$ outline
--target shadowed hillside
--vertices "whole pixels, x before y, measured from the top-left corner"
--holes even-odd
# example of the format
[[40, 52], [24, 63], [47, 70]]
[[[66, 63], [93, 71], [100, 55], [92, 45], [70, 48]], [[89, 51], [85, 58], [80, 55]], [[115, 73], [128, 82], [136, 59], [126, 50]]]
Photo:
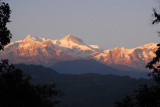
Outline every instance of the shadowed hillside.
[[42, 66], [20, 64], [16, 66], [20, 68], [27, 74], [31, 74], [32, 80], [33, 83], [34, 81], [34, 84], [41, 83], [51, 83], [55, 82], [58, 89], [65, 93], [65, 95], [61, 100], [62, 102], [57, 106], [62, 107], [66, 106], [73, 107], [82, 107], [86, 106], [91, 107], [111, 107], [115, 104], [113, 103], [118, 100], [123, 98], [124, 96], [134, 92], [135, 90], [139, 88], [139, 85], [148, 84], [152, 84], [152, 81], [143, 79], [134, 79], [127, 76], [123, 76], [105, 75], [100, 75], [91, 73], [78, 75], [64, 74], [60, 74], [49, 68], [46, 68]]
[[[57, 72], [65, 74], [80, 74], [89, 73], [106, 74], [110, 74], [122, 76], [128, 76], [136, 78], [148, 78], [146, 74], [150, 72], [141, 71], [124, 66], [126, 67], [124, 67], [120, 65], [118, 66], [114, 67], [108, 66], [98, 62], [95, 60], [86, 60], [82, 59], [80, 60], [76, 60], [60, 62], [53, 65], [52, 68], [56, 70]], [[125, 68], [123, 69], [127, 68], [127, 70], [116, 69], [116, 67], [119, 68], [117, 67]]]

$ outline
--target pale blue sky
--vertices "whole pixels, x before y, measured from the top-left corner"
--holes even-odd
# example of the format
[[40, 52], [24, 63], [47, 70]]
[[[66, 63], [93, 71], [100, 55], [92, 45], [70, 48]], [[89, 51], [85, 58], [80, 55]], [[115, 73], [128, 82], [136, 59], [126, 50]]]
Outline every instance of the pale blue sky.
[[8, 25], [13, 35], [12, 41], [20, 40], [25, 38], [29, 34], [36, 37], [43, 37], [51, 39], [59, 39], [69, 34], [72, 34], [80, 38], [89, 44], [93, 44], [98, 45], [102, 48], [107, 49], [111, 49], [117, 47], [121, 47], [123, 46], [127, 48], [132, 48], [146, 44], [155, 42], [156, 43], [160, 41], [160, 38], [157, 36], [158, 26], [151, 26], [152, 12], [152, 7], [158, 7], [158, 0], [4, 0], [9, 2], [10, 6], [12, 10], [11, 19], [12, 22]]

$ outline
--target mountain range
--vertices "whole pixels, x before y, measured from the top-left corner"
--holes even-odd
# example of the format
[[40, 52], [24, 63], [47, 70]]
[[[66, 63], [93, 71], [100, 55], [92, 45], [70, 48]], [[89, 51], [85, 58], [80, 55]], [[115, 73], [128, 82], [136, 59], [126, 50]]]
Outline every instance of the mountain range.
[[157, 47], [156, 43], [152, 43], [131, 49], [127, 49], [123, 47], [122, 48], [108, 49], [109, 50], [101, 49], [99, 46], [95, 45], [89, 45], [83, 42], [83, 40], [75, 36], [71, 35], [67, 35], [67, 36], [63, 38], [58, 40], [58, 39], [55, 40], [47, 39], [40, 37], [33, 37], [29, 35], [23, 40], [21, 40], [13, 42], [4, 47], [4, 51], [1, 51], [0, 56], [1, 60], [2, 59], [6, 58], [10, 60], [10, 62], [15, 63], [35, 64], [42, 65], [49, 67], [53, 67], [57, 64], [62, 63], [63, 66], [65, 64], [61, 62], [63, 62], [70, 61], [74, 63], [74, 61], [79, 60], [94, 61], [92, 60], [98, 61], [95, 63], [99, 63], [113, 68], [129, 71], [128, 70], [134, 71], [137, 70], [142, 71], [146, 71], [145, 67], [146, 63], [150, 61], [155, 55], [154, 53], [157, 48]]

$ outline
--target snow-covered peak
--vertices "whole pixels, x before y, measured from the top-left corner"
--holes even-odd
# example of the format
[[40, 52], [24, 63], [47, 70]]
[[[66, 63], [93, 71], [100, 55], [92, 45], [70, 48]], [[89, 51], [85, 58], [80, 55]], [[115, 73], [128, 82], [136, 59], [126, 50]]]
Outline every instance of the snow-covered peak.
[[31, 35], [27, 35], [26, 37], [27, 39], [31, 39], [33, 37]]
[[36, 41], [40, 42], [45, 41], [45, 38], [37, 37], [32, 37], [31, 35], [27, 35], [27, 37], [23, 40], [29, 40]]
[[37, 38], [30, 36], [32, 35], [27, 35], [25, 39], [29, 39], [34, 40]]
[[[32, 61], [32, 59], [28, 57], [33, 56], [33, 60], [34, 60], [39, 63], [39, 60], [40, 56], [44, 56], [40, 58], [42, 58], [42, 62], [49, 63], [51, 57], [52, 58], [56, 58], [51, 60], [53, 61], [57, 58], [65, 59], [68, 58], [74, 59], [75, 58], [92, 58], [105, 64], [114, 64], [123, 65], [136, 68], [140, 67], [144, 68], [144, 64], [148, 62], [154, 57], [155, 57], [155, 53], [154, 53], [157, 48], [157, 44], [153, 43], [147, 44], [142, 46], [129, 49], [123, 47], [119, 48], [104, 50], [100, 48], [96, 45], [88, 45], [84, 43], [81, 39], [77, 37], [72, 35], [68, 35], [62, 39], [58, 40], [59, 39], [55, 40], [47, 39], [39, 37], [34, 37], [30, 35], [29, 35], [23, 40], [17, 41], [9, 44], [6, 46], [4, 51], [0, 53], [1, 57], [2, 55], [7, 56], [7, 54], [9, 58], [15, 58], [19, 61], [18, 57], [24, 56], [23, 57], [22, 62], [27, 61], [25, 62]], [[26, 60], [27, 56], [30, 60]]]
[[98, 45], [88, 45], [91, 47], [96, 49], [100, 49]]
[[65, 52], [69, 55], [73, 56], [74, 57], [84, 57], [82, 58], [90, 56], [91, 53], [98, 51], [98, 50], [93, 48], [90, 46], [86, 44], [79, 38], [75, 36], [71, 35], [67, 35], [67, 36], [59, 40], [51, 40], [51, 41], [54, 45], [55, 47], [59, 49], [64, 51]]
[[144, 46], [137, 47], [135, 48], [143, 49], [148, 48], [146, 49], [151, 49], [158, 48], [156, 43], [151, 43], [147, 44], [143, 45]]
[[71, 41], [77, 43], [83, 43], [83, 41], [79, 38], [73, 35], [69, 35], [71, 34], [68, 35], [62, 39], [60, 40]]

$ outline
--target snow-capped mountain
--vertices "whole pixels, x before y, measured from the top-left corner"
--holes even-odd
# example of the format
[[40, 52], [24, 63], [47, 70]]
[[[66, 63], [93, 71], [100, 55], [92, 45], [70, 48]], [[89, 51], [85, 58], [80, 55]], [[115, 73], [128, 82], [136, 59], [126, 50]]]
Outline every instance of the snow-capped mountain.
[[79, 38], [75, 36], [71, 35], [67, 35], [67, 36], [59, 40], [51, 40], [52, 44], [58, 49], [63, 50], [63, 52], [68, 53], [66, 54], [70, 55], [74, 57], [78, 57], [85, 58], [90, 57], [90, 54], [97, 52], [97, 51], [100, 52], [103, 50], [93, 45], [89, 46], [91, 45], [88, 45], [85, 43]]
[[121, 48], [117, 48], [108, 50], [104, 50], [104, 53], [96, 53], [92, 54], [93, 57], [99, 61], [116, 67], [118, 65], [122, 65], [127, 66], [133, 68], [141, 69], [142, 70], [146, 70], [145, 67], [146, 64], [150, 61], [151, 61], [152, 58], [155, 57], [154, 51], [155, 52], [157, 48], [157, 44], [153, 43], [149, 43], [151, 44], [147, 44], [143, 46], [138, 47], [131, 49], [127, 49], [123, 47]]
[[5, 47], [4, 51], [1, 51], [0, 56], [0, 58], [6, 58], [10, 59], [11, 62], [16, 63], [29, 63], [40, 64], [44, 65], [49, 66], [61, 61], [75, 60], [78, 59], [94, 59], [104, 64], [110, 65], [111, 66], [118, 67], [122, 65], [138, 69], [143, 69], [145, 68], [145, 64], [151, 60], [155, 55], [154, 53], [157, 48], [156, 44], [154, 43], [149, 44], [131, 49], [127, 49], [123, 47], [122, 48], [118, 48], [106, 50], [100, 49], [99, 46], [95, 45], [89, 45], [85, 43], [81, 39], [77, 37], [72, 35], [68, 35], [65, 37], [59, 40], [55, 40], [47, 39], [39, 37], [33, 37], [29, 35], [23, 40], [17, 41], [9, 44]]

